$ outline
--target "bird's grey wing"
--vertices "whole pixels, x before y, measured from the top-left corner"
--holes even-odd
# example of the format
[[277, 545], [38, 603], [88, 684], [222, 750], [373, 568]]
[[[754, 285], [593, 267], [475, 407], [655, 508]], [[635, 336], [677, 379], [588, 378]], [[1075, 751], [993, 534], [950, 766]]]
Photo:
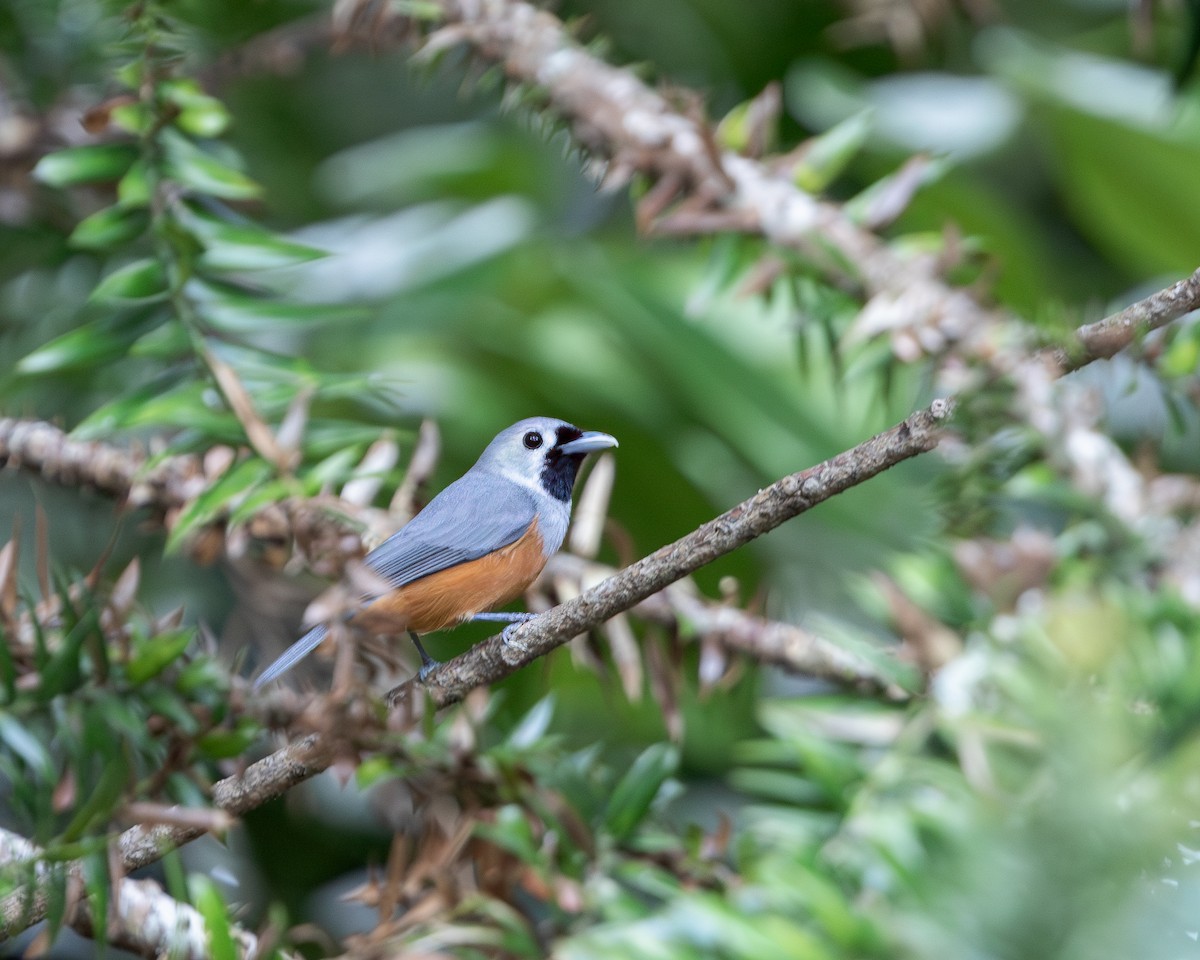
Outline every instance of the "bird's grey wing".
[[447, 487], [403, 528], [365, 557], [366, 564], [397, 588], [438, 571], [480, 558], [514, 542], [522, 536], [536, 517], [536, 502], [532, 493], [519, 485], [487, 474], [470, 472]]
[[[397, 587], [444, 569], [485, 556], [516, 541], [526, 532], [536, 516], [536, 501], [530, 492], [516, 484], [485, 475], [469, 473], [450, 485], [410, 522], [366, 557], [366, 564]], [[256, 689], [278, 677], [315, 649], [326, 636], [327, 628], [318, 624], [286, 650], [255, 682]]]

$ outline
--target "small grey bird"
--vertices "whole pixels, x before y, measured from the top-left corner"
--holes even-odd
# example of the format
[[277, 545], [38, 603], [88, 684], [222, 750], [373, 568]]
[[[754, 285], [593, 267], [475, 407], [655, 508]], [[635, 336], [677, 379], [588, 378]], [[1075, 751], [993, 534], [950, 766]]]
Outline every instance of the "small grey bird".
[[[559, 419], [536, 417], [520, 421], [497, 435], [468, 472], [445, 488], [404, 527], [365, 557], [365, 565], [390, 586], [390, 591], [366, 598], [367, 605], [350, 622], [378, 635], [409, 632], [422, 658], [421, 677], [436, 665], [420, 642], [419, 635], [473, 620], [518, 623], [533, 615], [490, 612], [526, 591], [562, 543], [569, 523], [572, 492], [579, 468], [588, 453], [619, 445], [610, 434], [582, 430]], [[308, 632], [284, 652], [256, 681], [256, 688], [276, 679], [316, 648], [326, 636], [327, 627], [321, 624]]]

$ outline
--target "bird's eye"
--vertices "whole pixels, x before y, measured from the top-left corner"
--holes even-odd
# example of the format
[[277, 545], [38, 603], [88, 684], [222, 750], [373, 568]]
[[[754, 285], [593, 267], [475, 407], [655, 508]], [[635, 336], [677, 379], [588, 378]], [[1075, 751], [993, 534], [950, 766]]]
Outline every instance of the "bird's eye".
[[523, 437], [523, 442], [526, 448], [531, 449], [538, 449], [543, 443], [543, 437], [539, 432], [533, 431], [529, 431]]

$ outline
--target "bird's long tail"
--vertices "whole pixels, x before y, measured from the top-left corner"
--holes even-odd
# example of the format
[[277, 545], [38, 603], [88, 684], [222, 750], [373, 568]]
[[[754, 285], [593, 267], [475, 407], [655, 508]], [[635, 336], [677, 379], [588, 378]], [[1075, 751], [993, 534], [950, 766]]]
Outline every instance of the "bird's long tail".
[[323, 625], [318, 625], [304, 635], [284, 651], [257, 679], [254, 684], [255, 689], [259, 688], [280, 676], [291, 668], [320, 645], [327, 635], [327, 627]]

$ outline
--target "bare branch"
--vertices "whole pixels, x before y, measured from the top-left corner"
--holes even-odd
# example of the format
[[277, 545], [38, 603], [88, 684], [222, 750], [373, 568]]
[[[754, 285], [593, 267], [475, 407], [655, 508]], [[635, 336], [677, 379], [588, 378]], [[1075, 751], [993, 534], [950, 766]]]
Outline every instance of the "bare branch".
[[1076, 345], [1052, 352], [1053, 358], [1063, 370], [1074, 370], [1097, 359], [1111, 358], [1146, 333], [1158, 329], [1200, 308], [1200, 268], [1192, 275], [1129, 306], [1119, 312], [1094, 323], [1079, 327], [1075, 332]]

